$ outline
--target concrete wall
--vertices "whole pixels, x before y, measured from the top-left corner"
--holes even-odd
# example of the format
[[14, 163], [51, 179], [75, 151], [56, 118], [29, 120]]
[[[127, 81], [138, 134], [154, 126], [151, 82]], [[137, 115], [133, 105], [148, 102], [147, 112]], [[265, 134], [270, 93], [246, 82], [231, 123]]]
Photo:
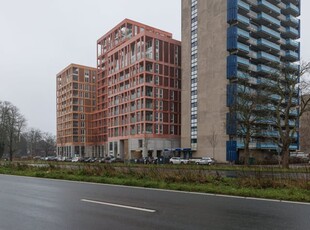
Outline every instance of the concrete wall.
[[191, 74], [191, 45], [190, 47], [191, 39], [191, 0], [182, 0], [182, 88], [181, 101], [182, 99], [181, 108], [181, 148], [191, 148], [190, 137], [190, 130], [191, 132], [190, 123], [191, 112], [190, 109], [190, 104]]
[[207, 155], [211, 156], [213, 149], [209, 140], [214, 134], [217, 138], [217, 144], [215, 147], [215, 157], [217, 161], [222, 162], [226, 161], [226, 142], [229, 138], [226, 134], [226, 114], [228, 110], [226, 106], [226, 89], [227, 85], [226, 72], [226, 60], [228, 52], [226, 51], [227, 35], [227, 0], [212, 0], [204, 1], [202, 0], [198, 2], [198, 88], [198, 147], [197, 156], [203, 156]]
[[[228, 110], [226, 106], [226, 87], [228, 82], [226, 78], [226, 60], [228, 53], [226, 50], [227, 24], [227, 0], [198, 0], [198, 130], [197, 151], [193, 156], [212, 156], [213, 149], [209, 140], [214, 134], [217, 138], [217, 144], [215, 148], [215, 159], [220, 162], [226, 162], [226, 142], [229, 138], [226, 134], [226, 114]], [[182, 3], [182, 88], [182, 135], [181, 139], [183, 148], [190, 147], [190, 65], [191, 61], [190, 57], [191, 53], [190, 46], [190, 23], [190, 0], [183, 0]]]

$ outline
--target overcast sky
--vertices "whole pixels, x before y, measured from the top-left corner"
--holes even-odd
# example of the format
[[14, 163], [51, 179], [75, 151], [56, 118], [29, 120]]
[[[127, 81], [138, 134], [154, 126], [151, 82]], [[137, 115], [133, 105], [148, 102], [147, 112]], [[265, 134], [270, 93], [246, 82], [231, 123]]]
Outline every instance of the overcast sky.
[[[131, 19], [172, 33], [175, 39], [181, 40], [181, 0], [114, 0], [110, 1], [106, 0], [0, 0], [0, 101], [10, 101], [19, 108], [28, 121], [28, 127], [38, 128], [46, 132], [56, 133], [56, 74], [69, 64], [74, 63], [96, 67], [96, 40], [125, 18]], [[310, 32], [307, 24], [310, 20], [310, 0], [302, 0], [302, 30], [301, 47], [303, 60], [310, 61]]]

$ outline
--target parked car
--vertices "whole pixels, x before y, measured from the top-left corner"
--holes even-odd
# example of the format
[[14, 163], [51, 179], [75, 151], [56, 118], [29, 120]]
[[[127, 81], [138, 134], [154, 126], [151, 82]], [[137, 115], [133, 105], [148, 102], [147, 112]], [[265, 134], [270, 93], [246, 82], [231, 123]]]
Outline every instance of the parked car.
[[213, 165], [215, 164], [215, 160], [213, 158], [209, 157], [203, 157], [195, 162], [197, 163], [195, 164], [200, 165]]
[[144, 164], [155, 164], [156, 161], [155, 158], [151, 157], [145, 157], [143, 158]]
[[172, 164], [188, 164], [189, 161], [187, 159], [183, 159], [180, 157], [173, 157], [169, 159], [169, 163]]
[[73, 159], [72, 157], [72, 162], [79, 162], [83, 159], [80, 157], [74, 157]]
[[111, 163], [115, 162], [116, 158], [112, 156], [110, 156], [105, 158], [104, 159], [104, 163]]

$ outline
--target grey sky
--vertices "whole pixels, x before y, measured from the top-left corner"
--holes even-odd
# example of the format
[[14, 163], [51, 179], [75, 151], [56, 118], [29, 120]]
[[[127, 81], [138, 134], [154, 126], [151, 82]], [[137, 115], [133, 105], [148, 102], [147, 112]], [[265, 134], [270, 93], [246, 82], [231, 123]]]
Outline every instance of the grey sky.
[[[158, 0], [154, 1], [146, 0], [46, 0], [0, 0], [0, 100], [6, 100], [11, 102], [19, 108], [28, 121], [28, 126], [55, 133], [56, 129], [56, 90], [55, 82], [56, 74], [70, 63], [74, 63], [96, 67], [96, 40], [125, 18], [130, 19], [171, 32], [175, 39], [181, 40], [181, 0]], [[301, 37], [302, 59], [310, 62], [310, 32], [306, 23], [310, 20], [310, 1], [302, 0], [302, 32]]]

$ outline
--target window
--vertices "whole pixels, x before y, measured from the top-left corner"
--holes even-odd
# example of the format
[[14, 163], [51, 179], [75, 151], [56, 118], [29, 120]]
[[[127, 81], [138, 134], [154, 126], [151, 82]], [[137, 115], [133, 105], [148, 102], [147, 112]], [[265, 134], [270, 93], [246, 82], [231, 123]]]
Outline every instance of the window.
[[156, 86], [157, 85], [159, 85], [159, 76], [156, 75], [154, 78]]
[[143, 147], [143, 140], [138, 140], [138, 147], [141, 148]]

